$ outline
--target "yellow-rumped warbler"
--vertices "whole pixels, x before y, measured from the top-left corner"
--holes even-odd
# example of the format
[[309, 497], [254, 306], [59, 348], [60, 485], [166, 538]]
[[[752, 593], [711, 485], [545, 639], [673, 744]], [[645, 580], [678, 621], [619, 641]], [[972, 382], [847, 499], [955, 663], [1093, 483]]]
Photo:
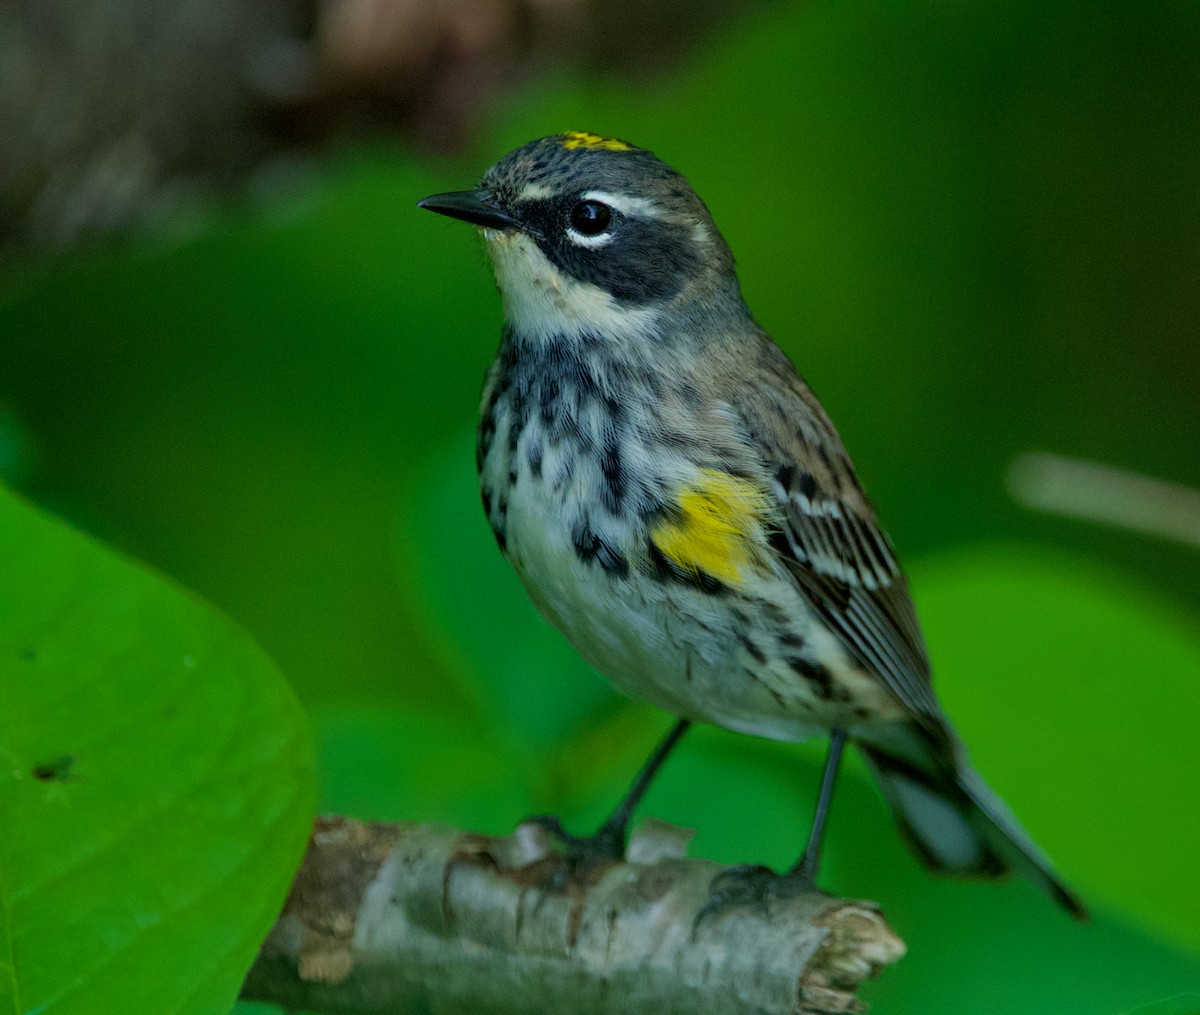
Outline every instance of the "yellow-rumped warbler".
[[[743, 877], [760, 896], [813, 885], [823, 825], [844, 741], [852, 738], [871, 765], [902, 831], [928, 867], [951, 874], [999, 875], [1012, 868], [1034, 880], [1074, 916], [1084, 917], [1084, 907], [969, 764], [931, 690], [928, 659], [904, 577], [832, 422], [795, 368], [753, 318], [742, 298], [732, 256], [705, 205], [682, 176], [644, 149], [594, 134], [568, 133], [532, 141], [489, 168], [478, 189], [426, 197], [420, 206], [479, 226], [494, 265], [506, 317], [500, 350], [486, 377], [476, 451], [483, 503], [495, 537], [538, 608], [617, 687], [680, 716], [610, 820], [590, 839], [565, 838], [578, 849], [620, 855], [633, 806], [689, 723], [704, 720], [735, 731], [789, 741], [829, 732], [830, 749], [808, 847], [791, 872]], [[738, 896], [728, 881], [714, 888], [725, 899]]]

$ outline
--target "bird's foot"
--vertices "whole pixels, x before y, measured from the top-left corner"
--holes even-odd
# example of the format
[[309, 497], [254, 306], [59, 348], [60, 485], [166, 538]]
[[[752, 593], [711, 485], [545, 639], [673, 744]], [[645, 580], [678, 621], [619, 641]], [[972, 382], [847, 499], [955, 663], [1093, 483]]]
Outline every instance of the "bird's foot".
[[558, 818], [551, 815], [539, 815], [524, 819], [522, 825], [535, 825], [545, 830], [561, 848], [540, 861], [547, 873], [542, 886], [555, 891], [594, 883], [606, 868], [624, 860], [626, 844], [626, 829], [622, 826], [606, 823], [591, 836], [576, 836], [567, 832]]
[[693, 924], [693, 934], [706, 919], [717, 918], [733, 909], [752, 908], [769, 915], [773, 903], [812, 893], [824, 894], [816, 887], [814, 873], [802, 862], [791, 870], [781, 874], [761, 865], [740, 865], [727, 868], [716, 875], [710, 884], [708, 899], [698, 912]]

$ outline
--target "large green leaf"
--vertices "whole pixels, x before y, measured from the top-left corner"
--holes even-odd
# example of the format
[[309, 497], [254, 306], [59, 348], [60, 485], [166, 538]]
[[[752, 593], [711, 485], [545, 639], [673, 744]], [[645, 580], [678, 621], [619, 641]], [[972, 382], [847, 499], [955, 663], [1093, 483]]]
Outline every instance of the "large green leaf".
[[972, 751], [975, 762], [1069, 876], [1096, 904], [1115, 907], [1195, 950], [1200, 948], [1200, 882], [1190, 872], [1192, 858], [1200, 855], [1200, 742], [1194, 720], [1200, 709], [1200, 639], [1194, 622], [1139, 583], [1086, 560], [1029, 548], [1010, 547], [955, 554], [921, 568], [913, 577], [941, 697]]
[[305, 841], [311, 810], [310, 750], [303, 717], [279, 672], [244, 632], [200, 601], [0, 490], [0, 1014], [124, 1012], [210, 1012], [227, 1009], [280, 905]]

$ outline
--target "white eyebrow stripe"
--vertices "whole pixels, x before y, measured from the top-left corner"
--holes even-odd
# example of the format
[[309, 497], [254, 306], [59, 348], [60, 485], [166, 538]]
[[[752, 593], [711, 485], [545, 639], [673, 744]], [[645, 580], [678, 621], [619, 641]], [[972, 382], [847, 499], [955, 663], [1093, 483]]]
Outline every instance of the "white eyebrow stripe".
[[599, 201], [608, 205], [619, 212], [629, 216], [645, 218], [656, 218], [661, 216], [661, 209], [656, 203], [648, 199], [629, 195], [615, 194], [598, 190], [592, 190], [582, 194], [582, 199]]

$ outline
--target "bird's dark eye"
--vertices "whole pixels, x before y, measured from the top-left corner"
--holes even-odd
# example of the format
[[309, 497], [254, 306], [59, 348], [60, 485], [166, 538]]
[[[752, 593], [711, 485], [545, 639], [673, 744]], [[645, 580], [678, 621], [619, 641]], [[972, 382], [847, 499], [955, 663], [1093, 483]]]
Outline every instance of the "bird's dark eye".
[[584, 200], [575, 204], [570, 213], [570, 224], [572, 229], [585, 236], [595, 236], [604, 232], [610, 224], [612, 215], [611, 208], [602, 202], [594, 200]]

